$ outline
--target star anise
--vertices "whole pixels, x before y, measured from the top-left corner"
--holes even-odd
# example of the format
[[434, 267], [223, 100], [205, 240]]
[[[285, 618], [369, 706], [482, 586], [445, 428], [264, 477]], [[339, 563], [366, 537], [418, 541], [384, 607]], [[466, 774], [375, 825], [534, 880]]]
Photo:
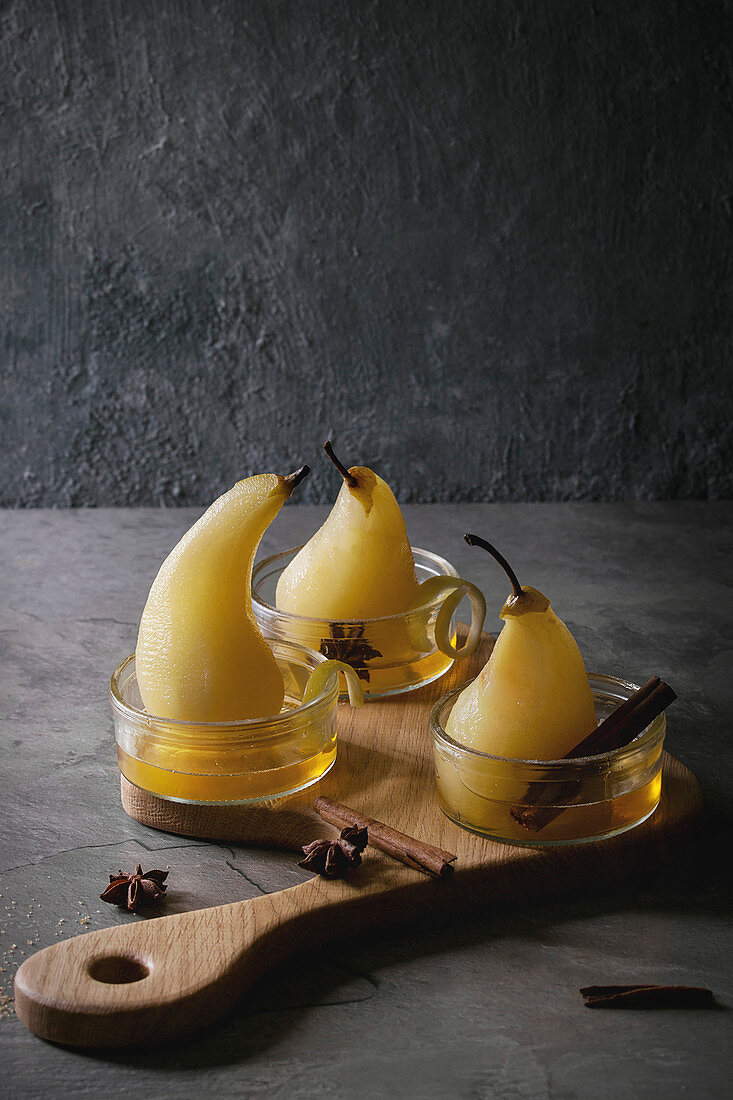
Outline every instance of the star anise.
[[100, 896], [101, 900], [122, 906], [126, 905], [129, 910], [134, 912], [141, 905], [152, 904], [166, 893], [167, 887], [164, 882], [168, 875], [168, 871], [154, 869], [143, 873], [141, 865], [138, 864], [134, 873], [130, 874], [119, 871], [117, 876], [110, 875], [110, 884]]
[[351, 665], [357, 673], [360, 679], [370, 682], [370, 673], [364, 662], [383, 655], [372, 646], [364, 636], [365, 628], [363, 622], [348, 626], [335, 622], [330, 624], [331, 638], [323, 639], [319, 648], [321, 653], [329, 659], [341, 660]]
[[342, 830], [337, 840], [318, 839], [302, 847], [305, 858], [297, 865], [331, 879], [344, 877], [350, 869], [357, 867], [361, 862], [361, 854], [368, 842], [367, 828], [353, 826]]

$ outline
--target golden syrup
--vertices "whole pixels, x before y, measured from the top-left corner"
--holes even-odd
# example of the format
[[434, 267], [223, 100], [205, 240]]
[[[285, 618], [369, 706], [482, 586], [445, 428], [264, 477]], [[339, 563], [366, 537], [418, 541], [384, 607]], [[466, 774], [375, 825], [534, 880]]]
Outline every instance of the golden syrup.
[[404, 690], [433, 682], [450, 669], [455, 659], [436, 650], [424, 656], [390, 667], [369, 667], [369, 682], [362, 679], [362, 684], [365, 696], [384, 694], [398, 690]]
[[479, 834], [519, 844], [534, 845], [578, 842], [591, 839], [599, 839], [622, 832], [646, 819], [658, 805], [661, 791], [661, 770], [649, 781], [635, 789], [605, 800], [584, 802], [580, 791], [577, 803], [571, 801], [548, 809], [546, 822], [542, 823], [542, 811], [533, 806], [525, 808], [538, 815], [540, 828], [528, 828], [513, 816], [512, 812], [522, 808], [517, 802], [517, 785], [515, 781], [495, 782], [482, 796], [464, 785], [456, 768], [449, 761], [436, 759], [438, 797], [443, 811], [457, 823]]
[[273, 761], [270, 769], [260, 767], [257, 771], [232, 773], [231, 768], [246, 765], [244, 758], [240, 764], [227, 758], [227, 773], [206, 772], [198, 769], [210, 769], [216, 766], [209, 752], [201, 753], [189, 748], [179, 751], [152, 747], [145, 751], [146, 760], [136, 759], [117, 746], [117, 754], [120, 771], [130, 783], [159, 797], [189, 802], [234, 802], [281, 797], [285, 794], [304, 788], [321, 778], [331, 768], [336, 756], [335, 739], [324, 750], [301, 761], [286, 763]]

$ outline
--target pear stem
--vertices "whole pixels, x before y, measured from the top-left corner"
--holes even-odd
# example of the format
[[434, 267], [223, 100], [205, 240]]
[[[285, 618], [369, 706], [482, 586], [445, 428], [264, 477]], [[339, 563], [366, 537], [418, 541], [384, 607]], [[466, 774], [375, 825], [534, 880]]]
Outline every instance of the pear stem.
[[469, 546], [479, 546], [491, 554], [502, 567], [506, 573], [512, 585], [515, 596], [520, 597], [524, 594], [516, 574], [503, 556], [494, 546], [484, 539], [476, 535], [467, 533], [463, 537]]
[[323, 445], [324, 450], [341, 475], [348, 486], [352, 489], [358, 487], [358, 480], [340, 461], [336, 456], [332, 447], [331, 441], [327, 440]]
[[288, 490], [288, 495], [291, 495], [295, 488], [307, 477], [310, 472], [310, 467], [306, 464], [299, 469], [287, 475], [284, 475], [282, 479]]

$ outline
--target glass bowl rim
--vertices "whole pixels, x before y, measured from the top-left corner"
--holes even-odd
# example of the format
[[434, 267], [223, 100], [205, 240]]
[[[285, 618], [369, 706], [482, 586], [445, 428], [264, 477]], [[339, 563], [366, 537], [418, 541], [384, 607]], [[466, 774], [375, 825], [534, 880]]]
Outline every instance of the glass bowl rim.
[[[339, 699], [340, 689], [337, 676], [329, 677], [321, 693], [309, 702], [271, 716], [216, 722], [196, 722], [153, 715], [126, 702], [122, 699], [119, 687], [120, 678], [137, 656], [133, 651], [117, 667], [110, 678], [108, 691], [111, 704], [114, 710], [137, 722], [153, 722], [189, 731], [200, 731], [210, 734], [221, 732], [234, 733], [238, 731], [255, 733], [264, 725], [271, 727], [288, 723], [303, 716], [309, 716], [319, 708]], [[269, 639], [267, 643], [313, 657], [316, 666], [328, 660], [324, 655], [295, 643]], [[270, 728], [267, 736], [275, 736], [289, 732]]]
[[[253, 603], [269, 614], [280, 616], [293, 622], [322, 624], [330, 626], [336, 623], [356, 626], [400, 620], [415, 614], [419, 614], [439, 608], [445, 597], [441, 596], [419, 605], [391, 615], [371, 618], [347, 619], [324, 619], [298, 615], [278, 608], [268, 603], [259, 596], [254, 587], [255, 578], [264, 567], [285, 556], [298, 553], [307, 543], [302, 544], [273, 554], [255, 563], [252, 576], [251, 590]], [[412, 555], [419, 554], [443, 567], [442, 576], [461, 580], [460, 575], [451, 562], [436, 553], [411, 545]]]
[[[440, 713], [446, 704], [466, 688], [472, 680], [454, 689], [438, 699], [431, 709], [430, 726], [435, 746], [439, 743], [470, 758], [496, 762], [503, 765], [522, 766], [554, 771], [574, 769], [585, 765], [622, 762], [664, 737], [666, 729], [666, 720], [664, 712], [658, 716], [630, 742], [620, 748], [589, 756], [545, 760], [526, 758], [504, 757], [486, 753], [456, 741], [448, 735], [439, 720]], [[632, 695], [640, 686], [621, 678], [589, 671], [587, 680], [624, 688]]]

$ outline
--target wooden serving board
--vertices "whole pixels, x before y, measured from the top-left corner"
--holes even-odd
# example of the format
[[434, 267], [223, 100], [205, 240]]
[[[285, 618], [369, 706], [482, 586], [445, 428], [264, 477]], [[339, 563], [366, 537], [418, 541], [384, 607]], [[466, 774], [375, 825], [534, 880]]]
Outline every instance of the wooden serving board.
[[617, 881], [666, 856], [674, 839], [699, 816], [703, 802], [697, 778], [677, 760], [665, 753], [661, 805], [647, 822], [626, 834], [600, 842], [548, 849], [529, 849], [491, 842], [460, 829], [441, 814], [435, 795], [429, 713], [436, 698], [478, 673], [494, 642], [486, 635], [472, 657], [458, 662], [442, 680], [409, 694], [369, 703], [359, 710], [340, 705], [338, 757], [332, 772], [307, 791], [264, 807], [205, 807], [171, 803], [142, 792], [122, 779], [122, 804], [129, 815], [148, 826], [180, 834], [298, 850], [315, 837], [337, 835], [312, 809], [314, 797], [327, 795], [420, 839], [458, 854], [454, 875], [444, 879], [429, 878], [368, 847], [362, 866], [347, 880], [312, 879], [284, 891], [219, 907], [129, 923], [55, 944], [26, 959], [16, 975], [16, 1012], [24, 1024], [43, 1038], [75, 1046], [121, 1046], [165, 1041], [211, 1024], [266, 970], [294, 951], [339, 936], [453, 910], [567, 892], [580, 884]]

